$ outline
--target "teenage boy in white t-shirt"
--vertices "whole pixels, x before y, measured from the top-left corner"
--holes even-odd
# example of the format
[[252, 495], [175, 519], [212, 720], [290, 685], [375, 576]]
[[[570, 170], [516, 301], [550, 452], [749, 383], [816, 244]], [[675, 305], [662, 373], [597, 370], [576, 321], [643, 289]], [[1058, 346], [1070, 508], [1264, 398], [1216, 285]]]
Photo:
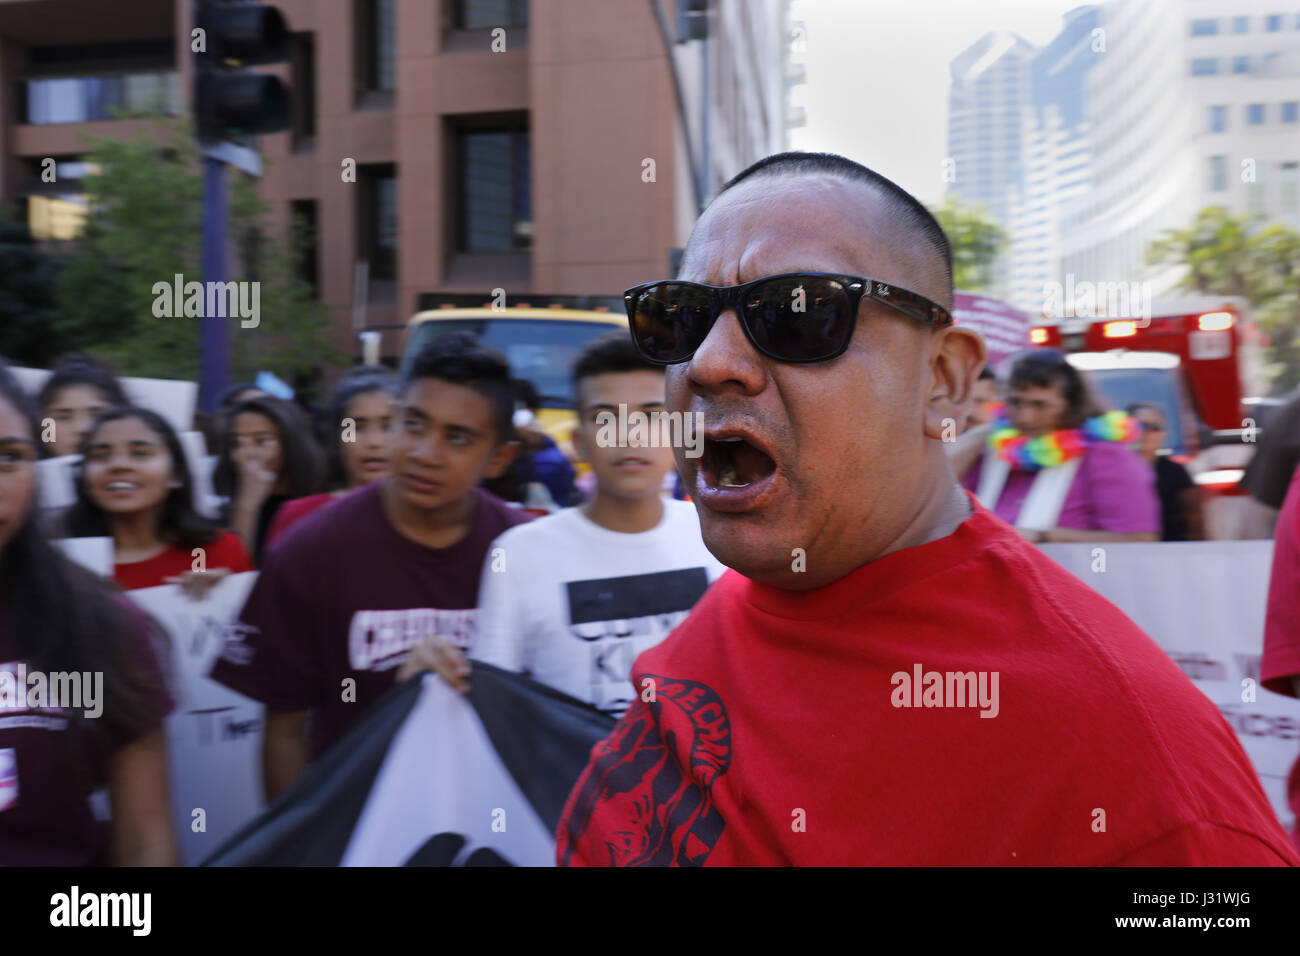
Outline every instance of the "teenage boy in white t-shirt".
[[[621, 446], [605, 412], [615, 417], [664, 412], [664, 370], [642, 361], [626, 332], [614, 332], [593, 341], [580, 355], [573, 372], [579, 424], [572, 437], [576, 453], [590, 464], [596, 476], [596, 494], [586, 503], [511, 529], [494, 540], [484, 565], [475, 635], [469, 657], [526, 675], [618, 717], [629, 705], [635, 693], [629, 674], [636, 655], [663, 640], [687, 614], [712, 581], [725, 570], [704, 545], [695, 508], [691, 504], [662, 497], [661, 488], [675, 461], [667, 438], [690, 441], [691, 432], [650, 428], [648, 444], [630, 428]], [[405, 665], [408, 673], [418, 668], [433, 669], [459, 690], [467, 690], [470, 664], [452, 645], [436, 637], [425, 642]]]

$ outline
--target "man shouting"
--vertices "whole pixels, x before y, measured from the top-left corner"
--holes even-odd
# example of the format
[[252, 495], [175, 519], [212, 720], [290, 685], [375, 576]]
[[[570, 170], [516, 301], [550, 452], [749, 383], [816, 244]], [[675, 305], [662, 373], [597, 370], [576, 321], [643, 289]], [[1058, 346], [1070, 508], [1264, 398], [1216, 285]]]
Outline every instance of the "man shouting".
[[675, 453], [709, 550], [729, 568], [668, 639], [637, 657], [631, 677], [638, 697], [592, 758], [569, 797], [557, 835], [560, 864], [1258, 865], [1299, 863], [1230, 727], [1164, 653], [1116, 608], [1035, 549], [955, 483], [941, 438], [966, 416], [986, 352], [978, 335], [952, 324], [951, 250], [940, 226], [911, 195], [863, 166], [834, 155], [785, 153], [758, 162], [728, 183], [698, 221], [676, 279], [639, 286], [626, 295], [633, 339], [644, 358], [667, 367], [667, 409], [704, 415], [705, 451], [697, 458]]

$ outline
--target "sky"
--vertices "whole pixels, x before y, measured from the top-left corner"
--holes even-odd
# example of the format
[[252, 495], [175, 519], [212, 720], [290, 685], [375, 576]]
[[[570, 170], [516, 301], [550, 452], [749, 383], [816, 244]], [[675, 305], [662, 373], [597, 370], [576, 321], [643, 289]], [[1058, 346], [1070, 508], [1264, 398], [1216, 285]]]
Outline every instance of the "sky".
[[1060, 31], [1063, 13], [1082, 4], [1082, 0], [793, 0], [790, 19], [805, 23], [807, 83], [792, 92], [792, 103], [806, 107], [808, 126], [790, 131], [790, 148], [842, 153], [887, 176], [928, 204], [942, 199], [941, 161], [946, 155], [947, 100], [950, 61], [987, 32], [1010, 29], [1035, 45], [1044, 45]]

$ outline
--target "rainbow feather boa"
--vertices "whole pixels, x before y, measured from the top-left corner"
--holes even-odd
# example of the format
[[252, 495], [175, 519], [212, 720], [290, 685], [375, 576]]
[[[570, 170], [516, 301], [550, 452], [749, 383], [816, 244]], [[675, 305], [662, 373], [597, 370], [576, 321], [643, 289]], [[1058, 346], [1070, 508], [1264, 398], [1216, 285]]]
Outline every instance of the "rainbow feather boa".
[[1056, 466], [1085, 454], [1089, 445], [1100, 442], [1132, 443], [1139, 435], [1139, 424], [1124, 412], [1116, 410], [1088, 419], [1081, 428], [1057, 430], [1034, 438], [1027, 438], [1011, 425], [1006, 417], [999, 415], [989, 436], [988, 443], [998, 457], [1018, 469], [1031, 471]]

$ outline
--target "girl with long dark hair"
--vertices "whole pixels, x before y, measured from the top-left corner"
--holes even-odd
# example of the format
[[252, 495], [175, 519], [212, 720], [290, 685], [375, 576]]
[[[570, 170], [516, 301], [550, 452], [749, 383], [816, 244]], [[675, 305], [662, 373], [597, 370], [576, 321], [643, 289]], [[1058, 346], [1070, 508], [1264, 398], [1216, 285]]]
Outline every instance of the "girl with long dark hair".
[[[165, 684], [156, 627], [107, 583], [65, 558], [42, 534], [35, 518], [37, 421], [8, 368], [0, 361], [0, 865], [174, 865], [176, 857], [168, 798], [163, 719], [174, 706]], [[106, 786], [109, 799], [108, 819], [92, 809], [95, 793]], [[80, 700], [70, 700], [70, 684], [83, 690]]]
[[253, 569], [239, 536], [222, 530], [218, 524], [197, 514], [192, 505], [193, 479], [176, 431], [158, 414], [145, 408], [123, 407], [101, 415], [82, 444], [83, 459], [78, 486], [78, 500], [65, 520], [73, 536], [111, 536], [115, 544], [115, 579], [126, 590], [179, 582], [190, 594], [200, 594], [223, 576], [215, 571], [239, 572]]
[[391, 438], [395, 405], [395, 381], [386, 368], [363, 366], [349, 371], [334, 389], [324, 426], [338, 436], [330, 450], [330, 482], [333, 490], [287, 502], [279, 509], [267, 534], [267, 546], [273, 546], [289, 527], [351, 491], [388, 476], [390, 472]]
[[66, 357], [58, 364], [39, 392], [37, 402], [41, 419], [54, 425], [44, 451], [51, 457], [77, 453], [86, 433], [97, 417], [110, 408], [127, 405], [128, 400], [118, 380], [107, 366], [90, 356], [75, 354]]
[[213, 481], [217, 493], [228, 496], [227, 521], [253, 555], [255, 563], [260, 565], [270, 523], [277, 510], [290, 499], [316, 494], [323, 490], [323, 472], [320, 452], [305, 416], [292, 403], [271, 397], [257, 397], [239, 402], [228, 415]]

